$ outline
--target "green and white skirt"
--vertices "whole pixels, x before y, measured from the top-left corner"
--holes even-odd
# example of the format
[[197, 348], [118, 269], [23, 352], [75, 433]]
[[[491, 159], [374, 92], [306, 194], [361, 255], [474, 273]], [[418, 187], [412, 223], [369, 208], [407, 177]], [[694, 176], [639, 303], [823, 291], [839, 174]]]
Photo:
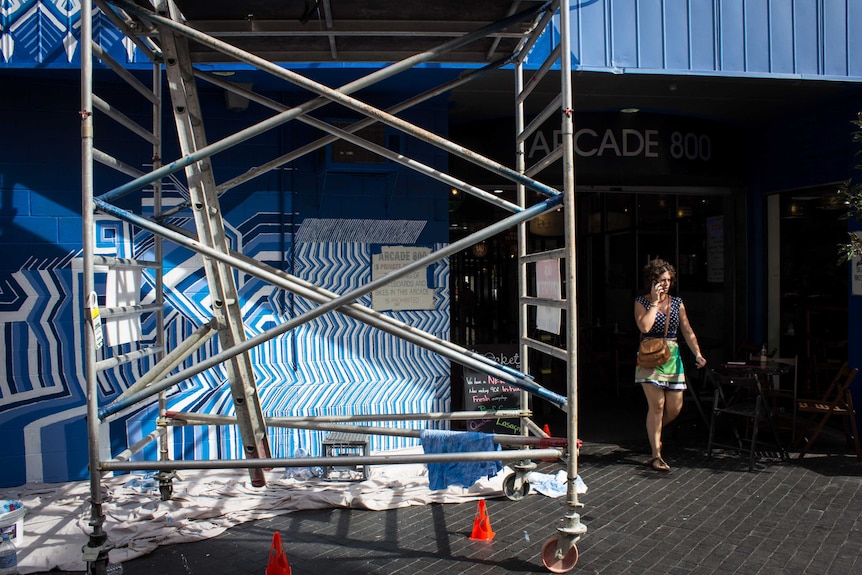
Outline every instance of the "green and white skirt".
[[682, 391], [686, 389], [686, 385], [684, 367], [680, 356], [678, 343], [674, 340], [668, 340], [668, 345], [670, 352], [670, 359], [665, 363], [654, 368], [647, 368], [637, 365], [635, 372], [635, 382], [651, 384], [664, 390], [678, 391]]

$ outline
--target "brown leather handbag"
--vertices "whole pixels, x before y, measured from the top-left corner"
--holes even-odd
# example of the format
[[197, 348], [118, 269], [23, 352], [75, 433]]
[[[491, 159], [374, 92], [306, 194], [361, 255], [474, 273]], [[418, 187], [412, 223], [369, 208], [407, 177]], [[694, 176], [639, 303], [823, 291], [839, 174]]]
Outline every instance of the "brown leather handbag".
[[637, 357], [637, 362], [639, 366], [650, 369], [664, 364], [670, 359], [671, 353], [667, 341], [667, 337], [670, 320], [669, 315], [665, 319], [665, 330], [663, 338], [654, 338], [644, 339], [642, 332]]

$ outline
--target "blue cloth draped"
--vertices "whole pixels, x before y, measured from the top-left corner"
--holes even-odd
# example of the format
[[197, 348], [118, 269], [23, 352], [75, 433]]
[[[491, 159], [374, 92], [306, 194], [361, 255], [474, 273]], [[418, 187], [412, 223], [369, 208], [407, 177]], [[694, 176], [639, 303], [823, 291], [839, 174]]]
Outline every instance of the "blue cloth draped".
[[[470, 487], [484, 476], [491, 477], [495, 475], [502, 469], [501, 461], [466, 461], [460, 462], [429, 463], [427, 466], [431, 491], [444, 489], [451, 485], [458, 485], [464, 487]], [[501, 448], [493, 442], [493, 435], [477, 432], [467, 432], [443, 430], [426, 430], [421, 430], [420, 437], [423, 450], [426, 454], [437, 453], [456, 453], [497, 451]]]

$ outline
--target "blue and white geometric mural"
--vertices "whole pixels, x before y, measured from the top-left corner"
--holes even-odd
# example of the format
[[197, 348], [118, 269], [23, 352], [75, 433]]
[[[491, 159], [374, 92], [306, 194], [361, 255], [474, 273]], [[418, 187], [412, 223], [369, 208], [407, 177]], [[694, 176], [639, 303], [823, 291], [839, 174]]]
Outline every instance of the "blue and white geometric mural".
[[[0, 135], [0, 368], [0, 487], [33, 481], [57, 482], [87, 478], [88, 466], [83, 342], [84, 308], [82, 262], [79, 89], [75, 80], [16, 75], [14, 90], [0, 89], [0, 102], [7, 117]], [[340, 294], [371, 281], [373, 257], [386, 246], [401, 245], [438, 250], [448, 238], [447, 187], [388, 167], [387, 175], [346, 173], [324, 178], [325, 167], [312, 157], [292, 172], [288, 182], [274, 177], [222, 197], [221, 204], [230, 249]], [[332, 311], [250, 351], [264, 416], [445, 411], [450, 408], [449, 363], [439, 356]], [[0, 16], [0, 68], [77, 68], [80, 2], [3, 1]], [[164, 337], [169, 351], [211, 319], [208, 290], [200, 255], [166, 241], [163, 255], [165, 307]], [[248, 338], [310, 310], [317, 304], [239, 272], [235, 277]], [[214, 367], [169, 390], [169, 410], [233, 415], [233, 402], [225, 371]], [[240, 434], [231, 426], [169, 428], [171, 458], [241, 458]], [[101, 427], [102, 458], [116, 454], [155, 429], [156, 398], [110, 417]], [[449, 333], [448, 261], [429, 265], [428, 286], [433, 292], [433, 309], [383, 312], [444, 339]], [[152, 260], [154, 238], [110, 217], [97, 216], [96, 253]], [[154, 359], [148, 358], [98, 374], [99, 405], [110, 403], [152, 366]], [[269, 428], [273, 457], [288, 457], [300, 446], [313, 454], [320, 452], [321, 432]], [[97, 15], [97, 41], [119, 61], [134, 67], [137, 56], [103, 17]], [[300, 138], [292, 125], [270, 139], [262, 138], [236, 155], [278, 157], [284, 140]], [[152, 313], [140, 318], [140, 342], [101, 348], [99, 359], [155, 343], [156, 321]], [[204, 95], [204, 106], [224, 125], [238, 122], [241, 116], [224, 111], [221, 91]], [[176, 369], [187, 368], [220, 351], [216, 336]], [[139, 303], [154, 302], [152, 271], [142, 271]], [[445, 156], [412, 148], [411, 155], [444, 171]], [[406, 446], [412, 439], [374, 437], [373, 450]], [[445, 107], [433, 107], [421, 112], [426, 122], [445, 125]], [[112, 281], [106, 271], [97, 273], [96, 288], [102, 306]], [[188, 199], [181, 189], [166, 182], [164, 205]], [[142, 152], [110, 132], [121, 158]], [[97, 166], [96, 186], [108, 187], [117, 175]], [[152, 197], [144, 193], [132, 211], [152, 213]], [[179, 211], [169, 223], [192, 230], [192, 218]], [[235, 175], [236, 166], [221, 168], [214, 159], [218, 182]], [[111, 127], [97, 118], [97, 141]], [[155, 443], [135, 457], [155, 459]], [[370, 306], [370, 295], [358, 300]], [[136, 164], [146, 170], [146, 158]]]
[[[0, 365], [0, 426], [4, 439], [0, 485], [12, 485], [27, 481], [59, 481], [84, 478], [87, 471], [82, 329], [82, 276], [79, 250], [49, 261], [28, 258], [25, 265], [3, 278], [2, 341], [5, 359]], [[445, 359], [338, 313], [328, 313], [251, 351], [264, 416], [440, 411], [449, 409], [449, 364]], [[370, 281], [372, 254], [393, 238], [392, 229], [423, 228], [418, 220], [359, 222], [367, 237], [352, 242], [316, 241], [321, 231], [329, 229], [326, 219], [311, 218], [301, 234], [284, 233], [281, 215], [269, 210], [272, 194], [246, 196], [234, 212], [251, 216], [233, 223], [235, 213], [225, 212], [226, 231], [232, 249], [277, 268], [289, 267], [292, 274], [341, 294]], [[199, 254], [166, 242], [164, 248], [165, 338], [170, 349], [209, 320], [208, 291]], [[313, 308], [315, 303], [240, 273], [236, 275], [247, 334], [249, 338]], [[169, 391], [170, 410], [233, 415], [233, 401], [224, 371], [216, 367], [196, 376]], [[170, 427], [172, 458], [242, 458], [239, 438], [233, 427]], [[434, 310], [389, 312], [394, 317], [446, 339], [448, 335], [448, 266], [445, 260], [429, 267], [435, 305]], [[97, 254], [152, 259], [153, 240], [149, 233], [133, 236], [127, 224], [100, 216], [96, 226]], [[154, 430], [157, 410], [153, 401], [126, 411], [106, 427], [104, 440], [109, 439], [114, 453]], [[112, 401], [152, 365], [150, 359], [102, 372], [98, 379], [101, 404]], [[270, 442], [274, 457], [290, 456], [299, 447], [318, 454], [322, 433], [270, 428]], [[219, 351], [216, 337], [190, 357], [180, 368], [188, 367]], [[156, 326], [153, 313], [142, 317], [142, 344], [154, 343]], [[145, 270], [141, 293], [142, 304], [153, 302], [153, 274]], [[375, 450], [403, 446], [407, 440], [380, 437], [371, 445]], [[138, 343], [100, 349], [105, 357], [131, 351]], [[97, 274], [97, 292], [105, 294], [107, 273]], [[188, 228], [190, 219], [178, 214], [170, 224]], [[155, 445], [137, 457], [154, 457]], [[349, 230], [351, 221], [340, 221], [340, 229]], [[370, 307], [370, 295], [358, 301]], [[306, 240], [294, 243], [292, 236], [301, 235]], [[438, 250], [441, 243], [426, 246]]]

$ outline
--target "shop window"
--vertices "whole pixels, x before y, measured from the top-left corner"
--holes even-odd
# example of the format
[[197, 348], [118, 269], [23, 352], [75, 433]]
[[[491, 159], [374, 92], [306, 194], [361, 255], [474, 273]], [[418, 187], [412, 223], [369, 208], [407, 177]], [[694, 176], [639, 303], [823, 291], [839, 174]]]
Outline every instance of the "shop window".
[[802, 385], [815, 387], [829, 378], [829, 371], [837, 368], [834, 364], [846, 359], [848, 334], [847, 313], [848, 265], [839, 265], [838, 248], [847, 238], [846, 206], [835, 201], [837, 186], [829, 186], [802, 190], [781, 194], [779, 204], [780, 290], [780, 318], [781, 350], [783, 355], [795, 354], [800, 357], [806, 377]]

